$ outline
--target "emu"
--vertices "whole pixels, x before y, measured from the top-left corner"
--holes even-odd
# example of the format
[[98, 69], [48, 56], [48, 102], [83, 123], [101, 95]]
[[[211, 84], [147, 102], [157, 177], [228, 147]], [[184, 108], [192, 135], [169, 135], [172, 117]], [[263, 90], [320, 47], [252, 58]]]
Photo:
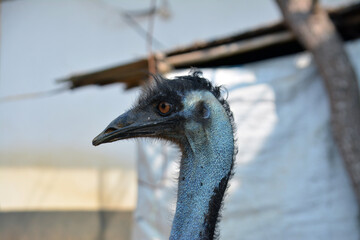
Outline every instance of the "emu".
[[172, 142], [179, 146], [182, 154], [180, 165], [176, 210], [172, 226], [170, 240], [185, 239], [215, 239], [218, 235], [216, 228], [222, 203], [229, 179], [232, 174], [233, 163], [236, 152], [234, 145], [234, 131], [233, 116], [228, 104], [221, 95], [220, 87], [214, 86], [206, 79], [202, 75], [201, 71], [196, 71], [189, 75], [176, 77], [173, 81], [155, 75], [153, 84], [144, 88], [137, 103], [134, 107], [111, 122], [93, 141], [93, 145], [97, 145], [124, 139], [146, 137], [164, 139]]

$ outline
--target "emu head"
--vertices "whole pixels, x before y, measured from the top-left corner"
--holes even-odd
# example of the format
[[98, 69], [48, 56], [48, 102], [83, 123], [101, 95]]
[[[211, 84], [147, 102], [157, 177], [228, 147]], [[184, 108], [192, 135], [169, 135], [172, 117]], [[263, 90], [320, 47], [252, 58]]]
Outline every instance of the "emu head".
[[180, 164], [180, 173], [179, 177], [177, 206], [172, 228], [170, 239], [213, 239], [220, 208], [231, 172], [234, 158], [234, 150], [233, 121], [232, 114], [227, 103], [221, 96], [219, 87], [215, 87], [207, 80], [200, 76], [201, 72], [195, 72], [191, 75], [178, 77], [172, 80], [168, 80], [157, 76], [153, 84], [144, 89], [137, 103], [134, 107], [111, 122], [106, 129], [93, 140], [94, 145], [130, 138], [144, 137], [159, 138], [171, 141], [177, 144], [182, 151], [182, 158]]
[[[204, 127], [211, 117], [210, 108], [209, 104], [213, 104], [203, 95], [210, 94], [214, 96], [213, 100], [218, 99], [223, 106], [226, 113], [232, 118], [231, 113], [227, 104], [224, 100], [220, 98], [220, 88], [212, 86], [210, 82], [205, 79], [200, 77], [201, 72], [194, 72], [193, 75], [177, 77], [173, 80], [165, 79], [159, 76], [155, 77], [153, 84], [144, 88], [139, 98], [137, 103], [133, 108], [121, 115], [110, 123], [106, 129], [93, 140], [93, 145], [97, 146], [101, 144], [129, 138], [146, 137], [159, 138], [172, 141], [183, 147], [183, 141], [186, 141], [186, 127], [193, 127], [198, 133], [198, 128]], [[190, 96], [194, 92], [201, 92], [201, 94]]]

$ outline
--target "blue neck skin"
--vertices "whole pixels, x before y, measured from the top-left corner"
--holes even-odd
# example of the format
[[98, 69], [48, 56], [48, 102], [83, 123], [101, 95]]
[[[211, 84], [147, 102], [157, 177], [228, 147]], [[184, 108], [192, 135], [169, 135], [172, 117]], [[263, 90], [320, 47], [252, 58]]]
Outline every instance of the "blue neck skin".
[[195, 109], [196, 102], [203, 101], [209, 109], [209, 115], [206, 123], [193, 120], [188, 120], [185, 126], [185, 132], [186, 138], [182, 143], [183, 154], [180, 165], [180, 171], [178, 187], [178, 195], [176, 211], [171, 232], [170, 240], [185, 239], [213, 239], [214, 232], [218, 215], [233, 163], [234, 145], [233, 129], [230, 121], [223, 107], [220, 103], [211, 93], [203, 92], [194, 92], [187, 96], [184, 103], [185, 109]]

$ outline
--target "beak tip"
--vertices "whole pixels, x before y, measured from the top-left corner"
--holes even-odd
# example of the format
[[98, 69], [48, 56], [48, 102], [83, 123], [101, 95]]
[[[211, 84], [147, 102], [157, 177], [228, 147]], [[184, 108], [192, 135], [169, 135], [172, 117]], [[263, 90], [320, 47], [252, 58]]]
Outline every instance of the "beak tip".
[[102, 143], [100, 138], [99, 140], [99, 136], [98, 135], [97, 137], [96, 137], [92, 140], [92, 144], [93, 146], [97, 146], [101, 144]]

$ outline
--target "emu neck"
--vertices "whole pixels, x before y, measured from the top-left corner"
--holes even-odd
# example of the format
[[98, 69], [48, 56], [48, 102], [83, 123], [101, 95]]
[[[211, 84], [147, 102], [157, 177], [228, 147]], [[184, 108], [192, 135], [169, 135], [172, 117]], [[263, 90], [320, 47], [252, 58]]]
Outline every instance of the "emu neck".
[[234, 145], [234, 141], [232, 127], [230, 121], [221, 104], [216, 100], [217, 104], [211, 106], [211, 118], [207, 124], [201, 124], [194, 121], [186, 124], [186, 140], [183, 144], [183, 154], [180, 165], [180, 171], [178, 187], [178, 195], [176, 211], [173, 223], [170, 239], [213, 239], [217, 221], [221, 205], [230, 175], [233, 163]]

